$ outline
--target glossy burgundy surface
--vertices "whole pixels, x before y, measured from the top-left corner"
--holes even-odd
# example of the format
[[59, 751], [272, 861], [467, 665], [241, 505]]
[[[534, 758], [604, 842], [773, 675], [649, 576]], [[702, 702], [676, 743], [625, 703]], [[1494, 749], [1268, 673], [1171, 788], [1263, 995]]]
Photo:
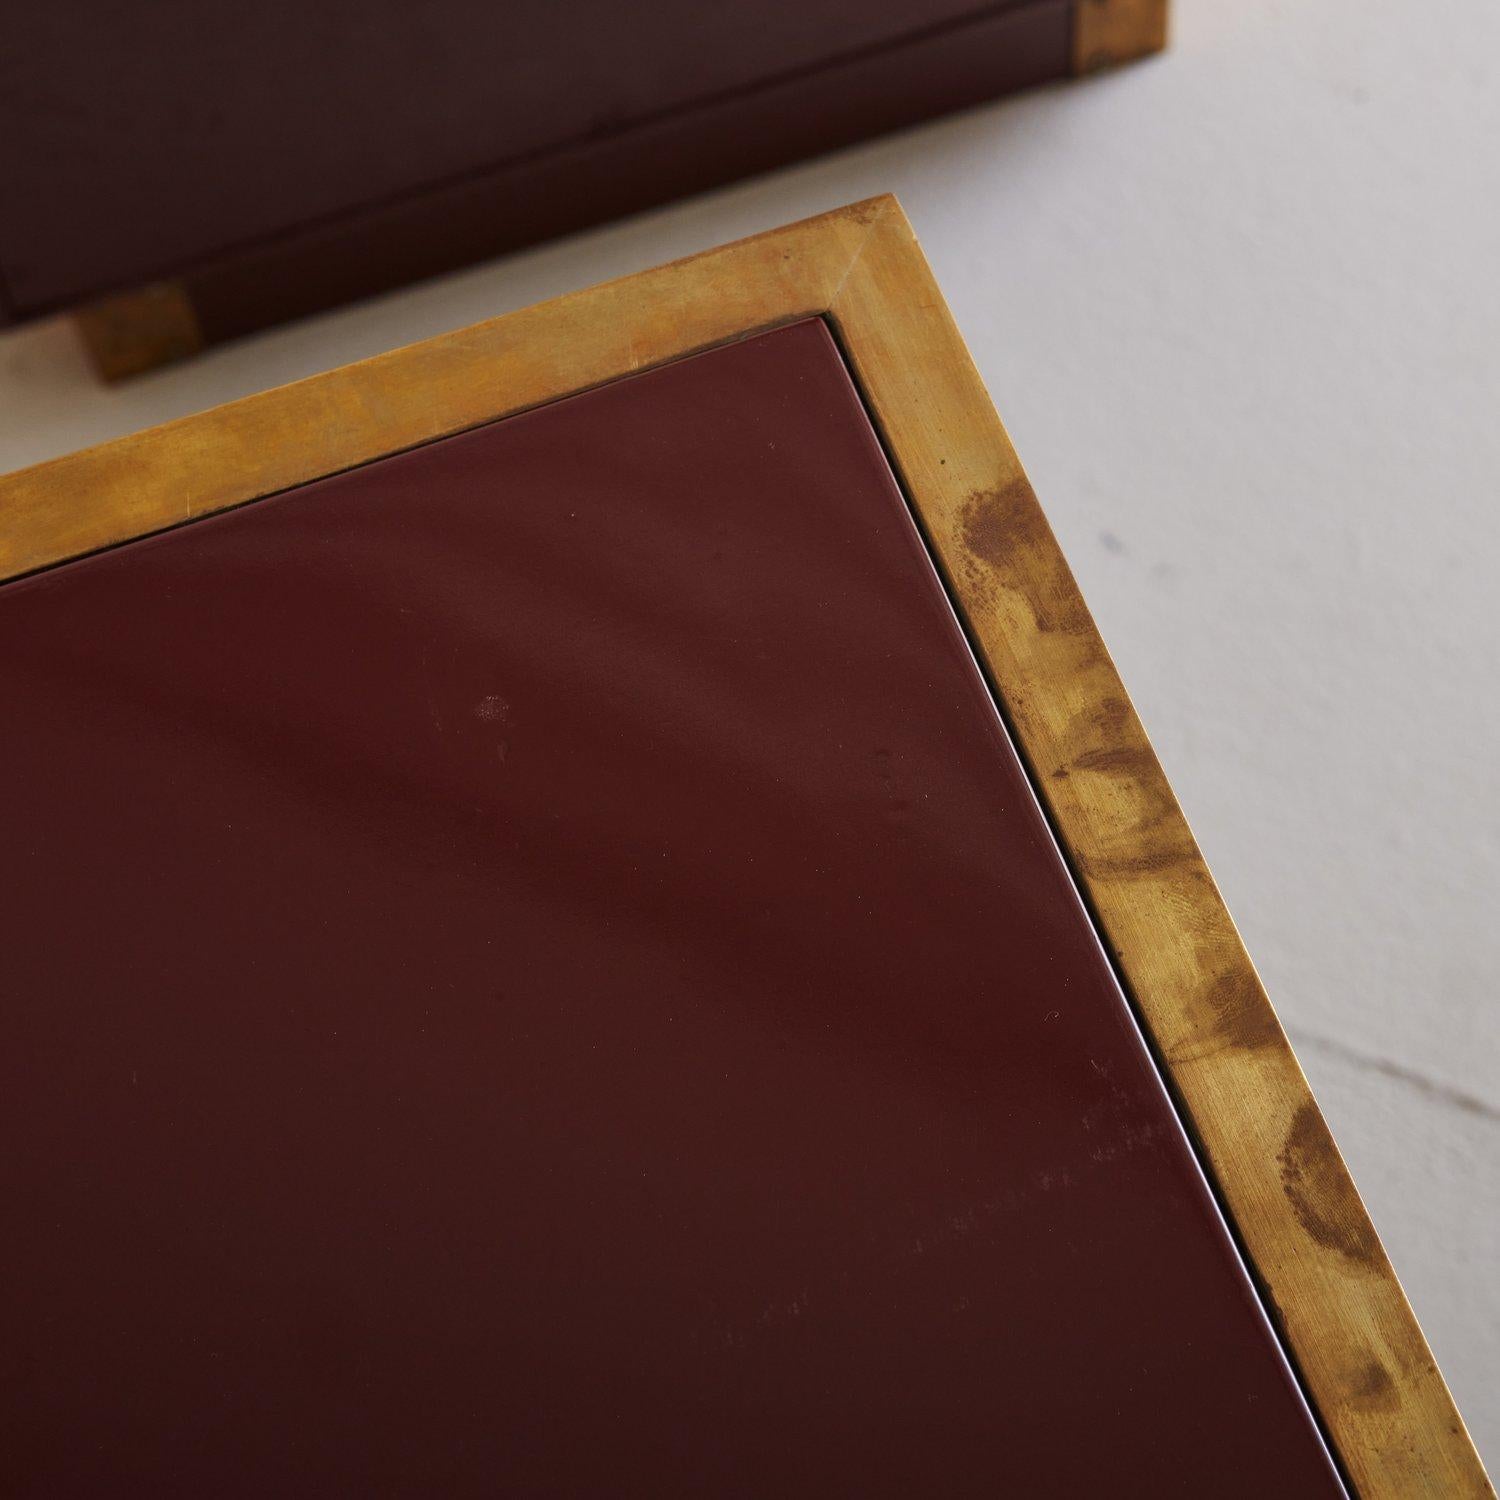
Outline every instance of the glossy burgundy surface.
[[0, 589], [0, 783], [7, 789], [0, 1067], [6, 1495], [1327, 1496], [1341, 1493], [825, 328], [810, 321]]

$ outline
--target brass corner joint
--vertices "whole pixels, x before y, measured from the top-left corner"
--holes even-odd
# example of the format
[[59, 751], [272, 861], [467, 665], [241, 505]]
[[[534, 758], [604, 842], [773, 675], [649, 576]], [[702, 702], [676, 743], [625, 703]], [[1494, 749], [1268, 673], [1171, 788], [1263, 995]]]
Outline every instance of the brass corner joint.
[[1168, 32], [1168, 0], [1075, 0], [1073, 11], [1072, 68], [1075, 75], [1094, 72], [1165, 50]]
[[97, 373], [106, 381], [118, 380], [189, 357], [203, 348], [205, 340], [195, 311], [185, 288], [178, 282], [163, 282], [107, 297], [77, 309], [73, 317]]

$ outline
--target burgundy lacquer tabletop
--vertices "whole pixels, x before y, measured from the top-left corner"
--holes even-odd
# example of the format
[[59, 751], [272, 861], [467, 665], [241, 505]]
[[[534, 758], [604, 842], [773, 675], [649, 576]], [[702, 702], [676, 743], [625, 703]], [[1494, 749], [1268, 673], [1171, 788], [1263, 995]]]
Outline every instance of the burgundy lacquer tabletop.
[[1334, 1496], [1342, 1492], [830, 336], [810, 320], [0, 588], [0, 910], [1, 1354], [0, 1492], [7, 1496]]

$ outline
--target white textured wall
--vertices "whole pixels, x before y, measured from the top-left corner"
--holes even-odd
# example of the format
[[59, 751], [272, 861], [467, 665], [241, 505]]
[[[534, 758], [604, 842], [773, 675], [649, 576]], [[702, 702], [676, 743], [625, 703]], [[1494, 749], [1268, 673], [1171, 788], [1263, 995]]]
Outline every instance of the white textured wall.
[[0, 469], [8, 469], [882, 190], [902, 196], [1244, 933], [1483, 1452], [1500, 1462], [1500, 793], [1500, 108], [1500, 5], [1478, 0], [1179, 0], [1174, 52], [1163, 61], [993, 107], [244, 343], [110, 392], [93, 385], [66, 325], [45, 325], [0, 338]]

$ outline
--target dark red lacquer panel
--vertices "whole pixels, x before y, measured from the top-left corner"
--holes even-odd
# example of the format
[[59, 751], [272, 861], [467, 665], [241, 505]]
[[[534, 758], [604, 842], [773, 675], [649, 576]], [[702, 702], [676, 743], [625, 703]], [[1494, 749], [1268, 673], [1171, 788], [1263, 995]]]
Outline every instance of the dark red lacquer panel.
[[0, 589], [5, 1004], [0, 1009], [6, 1494], [27, 1496], [510, 1495], [1334, 1496], [1340, 1487], [1233, 1250], [828, 334], [810, 321]]
[[205, 6], [200, 0], [70, 0], [64, 5], [24, 2], [5, 6], [0, 39], [0, 324], [38, 315], [108, 292], [165, 279], [183, 281], [210, 341], [432, 274], [1071, 73], [1072, 0], [663, 0], [326, 0]]

